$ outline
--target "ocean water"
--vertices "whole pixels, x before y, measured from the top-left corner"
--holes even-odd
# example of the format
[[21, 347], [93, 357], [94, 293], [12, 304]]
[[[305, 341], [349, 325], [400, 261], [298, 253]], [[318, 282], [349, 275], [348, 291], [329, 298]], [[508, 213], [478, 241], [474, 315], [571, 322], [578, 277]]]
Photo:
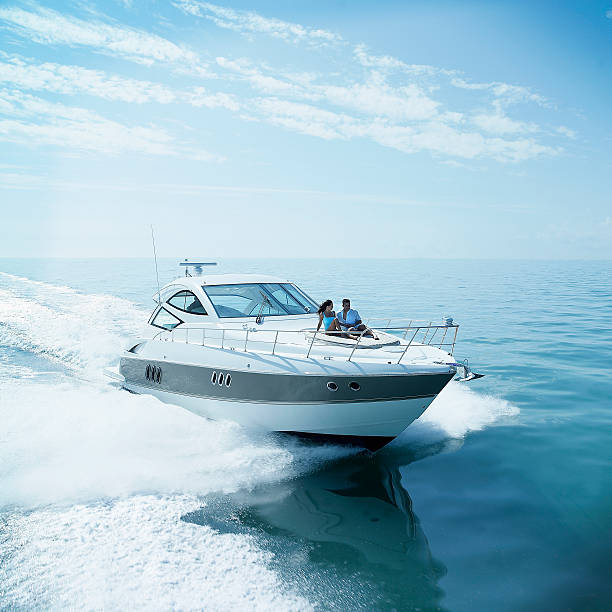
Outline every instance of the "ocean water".
[[[363, 317], [403, 316], [436, 320], [449, 315], [461, 324], [456, 352], [486, 377], [469, 385], [452, 383], [400, 438], [373, 457], [334, 445], [315, 445], [246, 430], [231, 422], [211, 422], [145, 395], [135, 396], [110, 386], [101, 374], [152, 310], [155, 276], [151, 260], [0, 260], [0, 610], [83, 609], [344, 610], [611, 610], [612, 602], [612, 262], [271, 260], [221, 261], [217, 272], [266, 272], [291, 278], [317, 299], [350, 297]], [[163, 284], [179, 273], [175, 260], [161, 260], [159, 273]]]

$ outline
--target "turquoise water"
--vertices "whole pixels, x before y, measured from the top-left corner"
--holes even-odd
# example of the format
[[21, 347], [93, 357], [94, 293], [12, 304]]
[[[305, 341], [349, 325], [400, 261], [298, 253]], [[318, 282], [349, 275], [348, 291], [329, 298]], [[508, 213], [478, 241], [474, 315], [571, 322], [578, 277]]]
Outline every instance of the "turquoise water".
[[[363, 317], [403, 316], [437, 320], [448, 314], [461, 324], [456, 352], [487, 377], [468, 386], [453, 383], [397, 441], [372, 458], [335, 446], [313, 446], [267, 434], [254, 434], [230, 422], [213, 423], [146, 396], [135, 396], [109, 387], [99, 371], [113, 362], [126, 339], [139, 328], [153, 306], [154, 270], [149, 260], [2, 260], [0, 265], [0, 609], [61, 608], [411, 610], [608, 610], [612, 608], [612, 269], [611, 262], [270, 260], [223, 261], [216, 271], [263, 272], [289, 277], [318, 299], [350, 297]], [[159, 265], [162, 284], [177, 272], [174, 259]]]

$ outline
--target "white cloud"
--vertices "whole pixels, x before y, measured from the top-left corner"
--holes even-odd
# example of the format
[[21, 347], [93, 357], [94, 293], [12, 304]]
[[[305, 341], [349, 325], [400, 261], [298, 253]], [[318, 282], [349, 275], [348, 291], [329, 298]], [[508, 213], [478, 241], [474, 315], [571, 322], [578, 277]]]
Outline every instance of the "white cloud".
[[14, 7], [0, 7], [0, 20], [4, 21], [5, 27], [35, 42], [43, 44], [61, 44], [92, 47], [100, 53], [116, 56], [147, 65], [157, 62], [170, 63], [180, 63], [203, 75], [208, 75], [209, 72], [196, 54], [162, 37], [129, 27], [111, 25], [101, 22], [90, 22], [71, 16], [65, 16], [53, 10], [40, 8], [36, 11], [28, 11]]
[[[398, 69], [405, 70], [409, 65], [398, 59], [388, 55], [380, 56], [375, 56], [369, 53], [367, 48], [364, 44], [360, 44], [355, 47], [353, 53], [360, 64], [364, 67], [382, 69]], [[433, 67], [428, 66], [424, 66], [426, 73]]]
[[352, 110], [372, 116], [387, 117], [397, 121], [407, 121], [428, 119], [436, 115], [441, 104], [430, 98], [416, 85], [412, 84], [396, 88], [390, 87], [384, 80], [377, 78], [371, 78], [368, 82], [356, 84], [348, 87], [332, 85], [323, 86], [312, 88], [316, 92], [320, 92], [323, 97], [332, 104], [343, 108]]
[[314, 106], [275, 99], [264, 98], [257, 101], [256, 107], [264, 119], [274, 124], [302, 133], [328, 140], [339, 139], [366, 138], [385, 146], [407, 153], [425, 151], [438, 155], [472, 159], [484, 157], [490, 157], [503, 162], [514, 162], [521, 161], [544, 154], [553, 155], [558, 151], [540, 144], [531, 139], [509, 140], [497, 137], [489, 138], [475, 132], [463, 131], [439, 121], [431, 121], [418, 124], [414, 126], [398, 125], [380, 118], [360, 120], [343, 113], [336, 113], [320, 109]]
[[166, 87], [155, 83], [110, 75], [98, 70], [87, 69], [82, 67], [45, 62], [41, 64], [35, 64], [16, 57], [9, 58], [6, 54], [0, 54], [0, 58], [7, 58], [6, 62], [0, 62], [0, 82], [11, 83], [28, 90], [44, 90], [62, 94], [87, 93], [105, 99], [136, 103], [154, 101], [166, 104], [176, 101], [176, 95]]
[[440, 103], [431, 98], [416, 84], [394, 87], [389, 86], [382, 75], [376, 72], [370, 73], [367, 81], [346, 86], [340, 85], [319, 85], [315, 83], [316, 75], [300, 73], [296, 75], [283, 73], [282, 78], [265, 74], [246, 59], [231, 60], [217, 56], [216, 61], [219, 67], [231, 71], [250, 83], [258, 91], [275, 96], [283, 96], [300, 100], [325, 102], [348, 111], [353, 111], [373, 116], [385, 116], [398, 121], [427, 119], [437, 114]]
[[394, 148], [407, 153], [425, 151], [438, 155], [472, 159], [488, 157], [504, 162], [513, 162], [520, 161], [544, 154], [554, 154], [555, 150], [540, 145], [532, 140], [510, 140], [498, 138], [488, 138], [476, 132], [462, 131], [443, 123], [434, 121], [416, 128], [408, 128], [375, 122], [368, 126], [364, 133], [380, 144]]
[[557, 132], [562, 135], [567, 137], [568, 138], [573, 140], [577, 138], [577, 133], [573, 130], [565, 126], [560, 126], [557, 128]]
[[322, 29], [312, 28], [274, 18], [267, 18], [250, 11], [238, 10], [196, 0], [177, 0], [174, 4], [178, 8], [191, 15], [207, 18], [220, 27], [233, 30], [245, 34], [253, 34], [260, 33], [289, 42], [297, 43], [304, 42], [313, 46], [325, 46], [342, 42], [342, 38], [338, 35]]
[[260, 98], [255, 106], [265, 119], [271, 123], [296, 131], [328, 140], [335, 139], [345, 139], [349, 137], [349, 127], [356, 124], [355, 120], [350, 116], [329, 111], [311, 105], [270, 98]]
[[536, 124], [514, 120], [498, 111], [492, 114], [480, 114], [473, 117], [473, 123], [486, 132], [500, 135], [521, 133], [536, 132], [540, 130]]
[[372, 68], [383, 71], [399, 71], [417, 76], [432, 75], [453, 75], [457, 72], [438, 68], [430, 65], [409, 64], [397, 58], [387, 55], [372, 55], [365, 44], [359, 44], [354, 47], [353, 53], [359, 64], [367, 68]]
[[532, 102], [542, 106], [547, 106], [550, 104], [548, 100], [539, 94], [533, 92], [529, 89], [522, 86], [512, 85], [501, 82], [479, 83], [471, 83], [462, 78], [456, 76], [451, 79], [451, 83], [454, 87], [471, 90], [485, 90], [489, 91], [502, 102], [509, 104], [523, 102]]
[[250, 61], [243, 58], [232, 60], [222, 57], [217, 57], [216, 62], [218, 66], [236, 75], [241, 79], [247, 82], [259, 91], [270, 94], [295, 96], [304, 98], [308, 97], [307, 91], [301, 86], [294, 82], [290, 82], [271, 75], [264, 74], [260, 68], [254, 66]]
[[36, 123], [6, 119], [0, 119], [0, 140], [28, 146], [36, 143], [37, 147], [47, 145], [59, 146], [74, 152], [87, 151], [112, 155], [128, 152], [135, 152], [158, 155], [175, 155], [176, 153], [169, 145], [170, 138], [162, 131], [138, 127], [132, 128], [101, 118], [90, 117], [85, 121], [77, 119], [57, 118], [48, 123]]
[[194, 150], [177, 145], [172, 137], [159, 127], [128, 126], [106, 118], [90, 110], [50, 102], [27, 94], [6, 90], [0, 90], [0, 114], [4, 114], [5, 118], [0, 117], [0, 140], [27, 146], [40, 145], [57, 146], [75, 153], [85, 151], [113, 155], [124, 153], [140, 153], [155, 155], [185, 156], [198, 159], [214, 160], [219, 159], [204, 150]]
[[11, 57], [0, 51], [0, 58], [7, 61], [0, 61], [0, 82], [9, 83], [24, 90], [47, 91], [66, 95], [87, 94], [107, 100], [140, 104], [148, 102], [167, 104], [184, 102], [195, 107], [224, 108], [235, 111], [241, 107], [233, 95], [221, 92], [209, 92], [202, 87], [197, 87], [191, 90], [173, 90], [163, 85], [152, 82], [127, 78], [77, 66], [46, 62], [42, 64], [37, 64], [18, 57]]
[[191, 92], [185, 92], [181, 94], [181, 99], [183, 99], [191, 105], [195, 107], [220, 108], [224, 108], [233, 111], [239, 111], [242, 107], [234, 95], [222, 92], [210, 93], [203, 87], [199, 87]]

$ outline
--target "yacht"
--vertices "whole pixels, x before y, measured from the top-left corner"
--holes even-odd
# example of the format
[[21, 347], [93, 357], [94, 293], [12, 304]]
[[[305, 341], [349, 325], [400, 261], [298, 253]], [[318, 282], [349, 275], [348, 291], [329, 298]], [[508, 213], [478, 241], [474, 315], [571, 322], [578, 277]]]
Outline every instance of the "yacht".
[[201, 264], [191, 264], [182, 276], [159, 289], [155, 297], [156, 305], [141, 337], [132, 339], [121, 356], [118, 370], [111, 374], [123, 388], [135, 393], [149, 394], [208, 418], [233, 420], [246, 427], [347, 443], [375, 451], [394, 439], [427, 409], [440, 391], [462, 370], [462, 381], [480, 377], [453, 357], [458, 327], [449, 317], [438, 324], [410, 322], [402, 325], [390, 320], [349, 335], [318, 330], [318, 303], [290, 280], [259, 274], [202, 274]]

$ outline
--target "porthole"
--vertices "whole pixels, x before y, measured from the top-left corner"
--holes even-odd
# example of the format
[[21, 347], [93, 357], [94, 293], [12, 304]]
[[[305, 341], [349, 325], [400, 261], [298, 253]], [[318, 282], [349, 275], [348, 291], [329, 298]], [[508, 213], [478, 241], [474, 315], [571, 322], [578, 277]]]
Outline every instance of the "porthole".
[[223, 373], [219, 373], [218, 379], [218, 383], [219, 385], [223, 385], [224, 375]]
[[150, 365], [147, 365], [145, 373], [145, 376], [147, 380], [150, 380], [151, 372], [151, 370]]
[[327, 387], [329, 390], [334, 392], [337, 391], [338, 387], [338, 386], [335, 382], [331, 381], [327, 383]]
[[162, 371], [160, 367], [158, 367], [157, 370], [156, 377], [155, 379], [158, 384], [162, 383], [161, 382], [162, 375]]
[[216, 383], [217, 379], [217, 375], [216, 371], [213, 371], [211, 377], [211, 383], [214, 384]]
[[226, 376], [225, 383], [227, 387], [230, 387], [232, 378], [231, 379], [231, 374], [228, 373]]
[[354, 381], [353, 381], [349, 383], [349, 388], [353, 391], [359, 391], [360, 389], [360, 385], [358, 382]]

